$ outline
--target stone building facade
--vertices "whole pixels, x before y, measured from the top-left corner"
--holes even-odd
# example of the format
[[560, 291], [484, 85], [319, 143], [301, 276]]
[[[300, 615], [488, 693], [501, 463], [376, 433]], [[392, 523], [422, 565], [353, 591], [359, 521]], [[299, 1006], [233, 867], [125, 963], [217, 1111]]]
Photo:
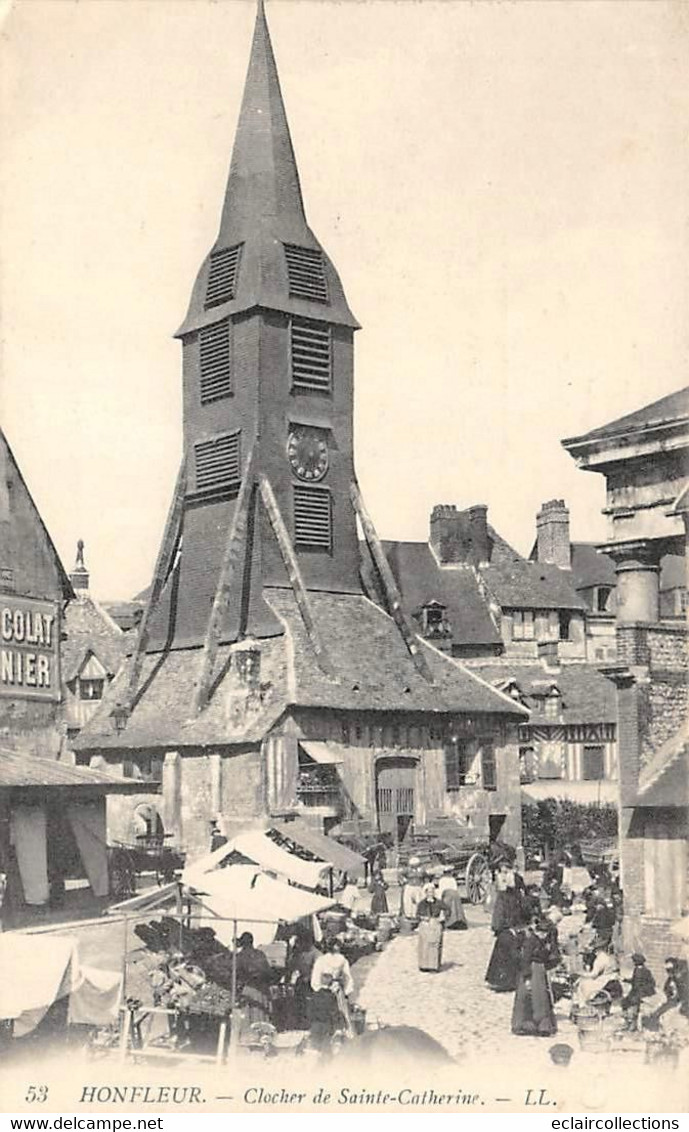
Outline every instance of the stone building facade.
[[661, 562], [665, 554], [686, 558], [686, 507], [689, 448], [689, 389], [684, 389], [585, 435], [562, 442], [581, 467], [605, 475], [610, 538], [603, 549], [617, 565], [617, 665], [610, 673], [618, 685], [621, 851], [627, 945], [646, 951], [656, 966], [677, 946], [670, 932], [671, 923], [688, 910], [688, 885], [689, 794], [687, 724], [687, 622], [661, 619], [660, 586]]

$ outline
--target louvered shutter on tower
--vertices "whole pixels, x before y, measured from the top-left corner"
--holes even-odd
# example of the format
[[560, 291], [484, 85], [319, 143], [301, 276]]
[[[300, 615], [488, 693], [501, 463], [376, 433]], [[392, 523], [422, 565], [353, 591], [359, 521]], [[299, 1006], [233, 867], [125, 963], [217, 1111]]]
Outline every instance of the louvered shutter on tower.
[[202, 328], [199, 335], [200, 345], [200, 398], [202, 405], [230, 396], [231, 390], [230, 320], [226, 319], [221, 322]]
[[326, 489], [307, 486], [294, 486], [294, 535], [296, 548], [332, 551], [332, 509], [330, 492]]
[[332, 360], [331, 329], [328, 325], [294, 318], [291, 322], [290, 335], [292, 382], [294, 388], [330, 393], [332, 381]]
[[241, 476], [240, 431], [196, 443], [195, 450], [196, 491], [200, 493], [209, 493], [222, 492], [238, 486]]
[[290, 296], [321, 303], [328, 303], [329, 299], [322, 251], [311, 249], [285, 244], [284, 246], [288, 275]]
[[211, 254], [209, 274], [205, 302], [206, 309], [231, 301], [235, 296], [237, 275], [243, 245], [239, 244], [232, 247], [216, 251]]

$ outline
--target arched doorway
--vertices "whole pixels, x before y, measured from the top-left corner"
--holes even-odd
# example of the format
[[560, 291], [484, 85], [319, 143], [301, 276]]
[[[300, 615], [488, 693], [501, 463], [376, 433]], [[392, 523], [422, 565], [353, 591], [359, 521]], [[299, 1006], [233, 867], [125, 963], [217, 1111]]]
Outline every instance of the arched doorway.
[[411, 835], [415, 809], [415, 794], [416, 760], [406, 757], [391, 757], [379, 761], [376, 768], [376, 803], [379, 832], [391, 834], [396, 844], [401, 844]]
[[165, 832], [162, 820], [156, 807], [150, 803], [141, 803], [134, 808], [133, 817], [135, 842], [140, 848], [162, 847]]

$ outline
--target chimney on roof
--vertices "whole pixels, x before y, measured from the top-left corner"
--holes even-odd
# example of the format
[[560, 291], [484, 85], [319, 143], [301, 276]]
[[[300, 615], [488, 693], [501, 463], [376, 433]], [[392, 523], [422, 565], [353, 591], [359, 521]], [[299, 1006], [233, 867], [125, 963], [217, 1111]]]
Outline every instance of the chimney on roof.
[[466, 510], [459, 511], [455, 505], [439, 504], [433, 508], [430, 521], [430, 544], [440, 564], [445, 566], [466, 564], [476, 566], [489, 562], [489, 544], [487, 524], [487, 507], [483, 505], [476, 505]]
[[77, 552], [75, 564], [73, 570], [70, 574], [70, 580], [73, 588], [79, 597], [79, 593], [88, 593], [90, 581], [90, 576], [84, 561], [84, 541], [80, 538], [77, 543]]
[[488, 509], [486, 505], [480, 504], [469, 507], [469, 522], [471, 537], [471, 556], [472, 564], [476, 566], [488, 565], [490, 559], [487, 517]]
[[552, 564], [567, 570], [571, 569], [571, 553], [569, 523], [569, 512], [563, 499], [553, 499], [543, 503], [536, 520], [537, 530], [537, 560], [541, 563]]

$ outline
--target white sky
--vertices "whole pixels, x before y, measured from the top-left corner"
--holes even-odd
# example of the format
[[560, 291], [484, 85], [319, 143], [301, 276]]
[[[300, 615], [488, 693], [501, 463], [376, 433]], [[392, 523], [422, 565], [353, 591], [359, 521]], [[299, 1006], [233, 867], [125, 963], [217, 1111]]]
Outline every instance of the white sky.
[[[356, 460], [362, 488], [381, 537], [424, 539], [434, 502], [488, 503], [490, 521], [520, 550], [529, 551], [539, 503], [554, 496], [569, 500], [574, 538], [603, 539], [603, 479], [579, 472], [558, 443], [686, 384], [689, 235], [689, 83], [689, 7], [681, 2], [524, 2], [268, 0], [267, 10], [310, 223], [335, 262], [360, 323], [356, 362]], [[253, 26], [254, 4], [237, 0], [19, 0], [6, 12], [0, 41], [2, 84], [0, 215], [2, 335], [0, 413], [23, 473], [69, 570], [77, 537], [85, 538], [94, 591], [104, 598], [128, 597], [148, 583], [177, 469], [181, 436], [181, 346], [171, 337], [183, 318], [196, 271], [216, 235]]]

